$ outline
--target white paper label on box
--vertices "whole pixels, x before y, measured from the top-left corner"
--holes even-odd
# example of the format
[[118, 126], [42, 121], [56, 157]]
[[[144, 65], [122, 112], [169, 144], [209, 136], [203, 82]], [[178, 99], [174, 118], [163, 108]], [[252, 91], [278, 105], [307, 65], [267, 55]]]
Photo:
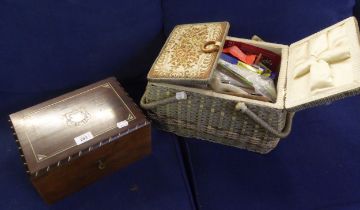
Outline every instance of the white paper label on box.
[[117, 123], [117, 127], [120, 128], [122, 128], [128, 126], [128, 121], [127, 120], [123, 120], [123, 121]]
[[177, 92], [175, 96], [177, 100], [180, 100], [187, 99], [187, 94], [183, 91], [181, 92]]
[[75, 141], [77, 145], [79, 145], [88, 141], [94, 138], [93, 134], [91, 132], [87, 132], [83, 134], [74, 138]]

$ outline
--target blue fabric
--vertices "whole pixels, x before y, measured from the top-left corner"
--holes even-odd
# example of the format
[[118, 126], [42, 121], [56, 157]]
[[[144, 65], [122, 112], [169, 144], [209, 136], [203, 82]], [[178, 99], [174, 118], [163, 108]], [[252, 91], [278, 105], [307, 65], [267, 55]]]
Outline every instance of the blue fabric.
[[193, 203], [182, 160], [182, 155], [179, 151], [177, 139], [174, 135], [153, 130], [153, 150], [151, 155], [103, 179], [51, 206], [46, 205], [38, 195], [27, 177], [7, 120], [7, 115], [67, 92], [110, 76], [116, 76], [136, 102], [144, 90], [147, 72], [163, 44], [165, 37], [162, 30], [162, 13], [160, 0], [90, 1], [75, 0], [57, 1], [49, 1], [0, 0], [0, 139], [0, 184], [2, 192], [0, 206], [0, 210], [65, 209], [133, 209], [193, 209]]
[[295, 209], [303, 210], [312, 209], [337, 210], [360, 209], [360, 140], [360, 115], [359, 111], [360, 103], [360, 96], [337, 102], [329, 106], [315, 108], [299, 112], [295, 117], [292, 132], [288, 138], [281, 140], [277, 148], [267, 155], [261, 155], [243, 150], [197, 140], [187, 140], [197, 197], [200, 209], [212, 210], [225, 209]]
[[163, 0], [165, 32], [169, 34], [175, 25], [185, 23], [223, 21], [230, 21], [230, 27], [229, 36], [248, 38], [255, 34], [267, 41], [283, 44], [290, 44], [316, 32], [320, 29], [324, 28], [333, 24], [352, 15], [352, 11], [355, 0], [343, 0], [340, 2], [336, 0], [315, 0], [289, 0], [285, 1], [279, 0], [270, 0], [266, 1], [260, 0], [224, 0], [220, 1], [212, 0], [184, 0], [180, 1], [174, 0]]
[[354, 8], [354, 16], [356, 16], [359, 21], [360, 19], [360, 0], [356, 0], [356, 4]]
[[153, 143], [153, 154], [109, 176], [108, 176], [60, 201], [50, 206], [44, 203], [38, 195], [28, 179], [21, 161], [13, 138], [6, 119], [0, 118], [0, 134], [1, 138], [0, 155], [0, 184], [2, 192], [1, 196], [0, 209], [5, 210], [12, 210], [73, 209], [84, 209], [88, 210], [93, 209], [125, 209], [129, 210], [168, 209], [180, 210], [189, 209], [194, 209], [191, 194], [188, 187], [188, 183], [183, 168], [182, 156], [179, 151], [177, 139], [174, 135], [153, 129], [152, 133]]
[[[202, 209], [320, 209], [340, 210], [360, 208], [360, 163], [359, 148], [360, 130], [359, 97], [355, 97], [326, 106], [303, 111], [297, 114], [294, 121], [294, 129], [290, 137], [280, 142], [279, 147], [268, 155], [263, 156], [242, 150], [197, 140], [187, 140], [185, 157], [180, 153], [177, 138], [173, 135], [153, 129], [153, 151], [152, 155], [95, 183], [52, 206], [47, 206], [37, 194], [25, 174], [17, 149], [6, 120], [6, 115], [109, 76], [116, 76], [137, 103], [144, 88], [146, 74], [169, 33], [176, 24], [228, 20], [231, 26], [229, 35], [248, 38], [256, 34], [268, 41], [289, 44], [343, 19], [351, 15], [355, 0], [279, 1], [243, 1], [185, 0], [181, 1], [167, 0], [108, 1], [104, 2], [96, 1], [71, 0], [51, 2], [44, 1], [0, 0], [0, 110], [0, 183], [2, 194], [0, 209], [179, 209], [194, 209], [194, 201]], [[360, 14], [358, 4], [353, 13]], [[192, 189], [196, 193], [195, 201], [192, 195]], [[189, 161], [183, 166], [183, 158]], [[189, 181], [193, 188], [189, 190]]]
[[162, 32], [162, 16], [160, 0], [117, 1], [113, 0], [104, 2], [93, 0], [88, 1], [80, 0], [57, 1], [53, 2], [48, 1], [0, 0], [0, 32], [1, 36], [0, 43], [0, 91], [23, 92], [35, 92], [55, 90], [62, 90], [66, 88], [72, 88], [102, 79], [109, 76], [115, 76], [121, 80], [127, 81], [145, 77], [146, 74], [163, 43], [164, 39]]

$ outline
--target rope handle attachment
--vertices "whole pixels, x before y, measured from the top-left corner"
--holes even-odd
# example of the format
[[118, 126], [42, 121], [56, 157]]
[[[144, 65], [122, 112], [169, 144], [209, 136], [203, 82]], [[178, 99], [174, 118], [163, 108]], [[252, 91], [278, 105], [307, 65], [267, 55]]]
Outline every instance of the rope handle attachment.
[[[256, 123], [274, 135], [280, 138], [284, 138], [288, 136], [290, 134], [292, 126], [292, 121], [295, 113], [291, 112], [287, 113], [285, 125], [284, 129], [281, 131], [279, 131], [271, 126], [265, 121], [258, 116], [252, 111], [248, 108], [244, 102], [238, 102], [235, 107], [235, 111], [240, 111], [245, 114]], [[144, 95], [141, 99], [140, 103], [141, 107], [147, 110], [148, 110], [164, 105], [177, 102], [182, 100], [186, 100], [188, 97], [186, 93], [187, 92], [182, 91], [181, 92], [177, 92], [174, 96], [171, 96], [167, 98], [147, 103], [145, 101], [145, 93]]]
[[241, 102], [238, 102], [235, 107], [236, 110], [240, 111], [245, 114], [256, 123], [260, 125], [262, 127], [267, 130], [274, 135], [280, 138], [284, 138], [288, 136], [290, 134], [292, 126], [292, 122], [294, 115], [294, 113], [292, 112], [287, 113], [285, 125], [284, 129], [281, 131], [277, 131], [279, 130], [275, 129], [265, 121], [258, 116], [247, 107], [245, 103]]

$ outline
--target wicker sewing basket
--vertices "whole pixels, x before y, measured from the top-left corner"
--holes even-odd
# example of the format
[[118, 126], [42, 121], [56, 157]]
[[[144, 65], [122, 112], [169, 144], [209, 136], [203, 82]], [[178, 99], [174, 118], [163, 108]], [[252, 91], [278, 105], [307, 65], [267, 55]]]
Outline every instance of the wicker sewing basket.
[[[328, 103], [360, 92], [360, 56], [359, 29], [355, 18], [351, 17], [289, 46], [260, 41], [235, 38], [226, 36], [230, 23], [222, 22], [178, 25], [172, 32], [148, 74], [148, 84], [145, 92], [141, 100], [141, 106], [146, 109], [149, 116], [159, 128], [176, 134], [180, 136], [197, 138], [265, 154], [275, 148], [281, 138], [285, 138], [290, 132], [294, 113], [299, 110]], [[272, 51], [282, 56], [280, 67], [277, 85], [277, 99], [275, 103], [265, 102], [216, 92], [206, 87], [210, 80], [225, 40], [240, 41]], [[318, 88], [313, 83], [319, 79], [319, 72], [330, 73], [333, 84]], [[301, 73], [300, 78], [295, 78], [295, 72]]]

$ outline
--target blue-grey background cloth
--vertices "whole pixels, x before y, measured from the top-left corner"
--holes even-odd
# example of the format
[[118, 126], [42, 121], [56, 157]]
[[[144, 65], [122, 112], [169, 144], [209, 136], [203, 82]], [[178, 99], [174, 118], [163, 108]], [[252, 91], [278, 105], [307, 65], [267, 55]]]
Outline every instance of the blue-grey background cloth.
[[80, 0], [51, 1], [0, 0], [0, 176], [1, 196], [0, 209], [32, 210], [51, 209], [172, 209], [176, 210], [199, 209], [209, 210], [232, 209], [308, 209], [345, 210], [360, 209], [360, 97], [356, 96], [329, 105], [302, 111], [295, 116], [293, 131], [289, 137], [281, 141], [278, 147], [267, 156], [194, 139], [187, 139], [153, 129], [153, 154], [97, 182], [51, 206], [44, 203], [35, 191], [24, 171], [7, 119], [9, 114], [75, 89], [110, 76], [116, 76], [134, 99], [138, 101], [145, 88], [147, 73], [173, 27], [177, 24], [214, 21], [230, 21], [229, 35], [249, 39], [254, 33], [270, 43], [290, 44], [352, 15], [360, 15], [358, 0], [292, 0], [284, 1], [276, 0], [262, 1], [226, 0], [222, 1], [206, 0], [138, 0], [110, 1]]

